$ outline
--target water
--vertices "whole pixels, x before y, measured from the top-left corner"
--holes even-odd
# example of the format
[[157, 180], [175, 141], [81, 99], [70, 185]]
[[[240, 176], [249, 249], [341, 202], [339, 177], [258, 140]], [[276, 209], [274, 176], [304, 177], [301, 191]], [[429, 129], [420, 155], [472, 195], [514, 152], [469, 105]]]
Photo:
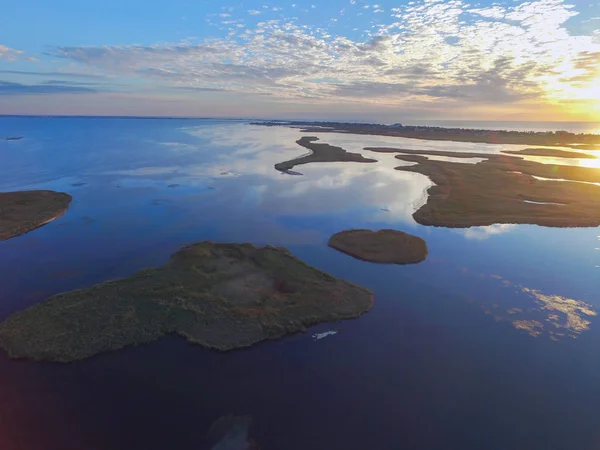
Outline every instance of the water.
[[[174, 336], [68, 365], [12, 361], [0, 352], [0, 446], [1, 450], [130, 449], [198, 449], [211, 422], [226, 414], [249, 414], [254, 419], [249, 433], [262, 449], [527, 449], [594, 449], [599, 443], [600, 335], [596, 313], [600, 308], [600, 229], [560, 229], [504, 224], [460, 230], [419, 226], [411, 213], [426, 201], [427, 177], [393, 170], [400, 163], [391, 155], [362, 152], [380, 161], [376, 164], [344, 163], [312, 164], [295, 167], [303, 176], [279, 174], [272, 165], [306, 152], [293, 142], [301, 136], [297, 130], [255, 127], [226, 121], [149, 119], [1, 118], [0, 135], [24, 135], [25, 140], [0, 143], [0, 190], [47, 188], [69, 192], [75, 199], [65, 217], [23, 236], [0, 243], [0, 320], [55, 293], [130, 274], [144, 267], [161, 264], [183, 244], [204, 240], [282, 244], [306, 262], [375, 291], [374, 309], [357, 320], [315, 326], [309, 332], [225, 354], [208, 351]], [[396, 228], [425, 238], [431, 251], [425, 263], [409, 266], [384, 266], [357, 261], [326, 246], [330, 234], [349, 228]], [[412, 143], [420, 148], [497, 152], [500, 147], [397, 139], [398, 148]], [[356, 152], [379, 138], [323, 134], [321, 140]]]

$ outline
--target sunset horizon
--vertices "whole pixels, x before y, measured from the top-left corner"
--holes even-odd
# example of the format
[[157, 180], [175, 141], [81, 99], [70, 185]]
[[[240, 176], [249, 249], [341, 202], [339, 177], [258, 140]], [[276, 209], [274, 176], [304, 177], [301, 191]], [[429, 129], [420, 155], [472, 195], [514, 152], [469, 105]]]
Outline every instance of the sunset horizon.
[[32, 5], [16, 5], [0, 39], [0, 114], [57, 115], [225, 117], [399, 121], [407, 119], [513, 121], [600, 121], [600, 19], [597, 4], [556, 0], [517, 1], [505, 3], [424, 0], [401, 3], [390, 1], [340, 0], [321, 5], [302, 0], [290, 5], [276, 2], [239, 2], [226, 5], [207, 2], [193, 4], [180, 0], [167, 4], [134, 2], [105, 4], [82, 8], [71, 0], [51, 8], [36, 0], [45, 22], [36, 24], [28, 20]]

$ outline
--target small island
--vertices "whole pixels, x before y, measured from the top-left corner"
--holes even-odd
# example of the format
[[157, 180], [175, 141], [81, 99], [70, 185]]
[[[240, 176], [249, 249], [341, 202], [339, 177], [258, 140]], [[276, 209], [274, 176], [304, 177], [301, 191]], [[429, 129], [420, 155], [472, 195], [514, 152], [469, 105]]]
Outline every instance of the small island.
[[60, 294], [11, 316], [0, 324], [0, 344], [12, 358], [65, 362], [80, 360], [104, 352], [153, 341], [165, 335], [174, 333], [206, 348], [224, 351], [247, 347], [267, 339], [278, 339], [288, 334], [307, 330], [308, 326], [322, 322], [355, 318], [372, 308], [373, 294], [369, 290], [332, 276], [302, 262], [285, 249], [280, 247], [203, 242], [187, 246], [173, 254], [169, 262], [161, 267], [143, 270], [130, 277], [106, 282], [88, 288]]
[[397, 264], [414, 264], [424, 261], [428, 254], [427, 244], [422, 238], [399, 231], [388, 229], [375, 231], [359, 229], [341, 231], [335, 234], [329, 239], [328, 246], [361, 260], [378, 263]]
[[503, 150], [502, 153], [510, 154], [515, 155], [525, 155], [532, 156], [549, 157], [572, 158], [582, 158], [597, 159], [597, 156], [585, 153], [575, 152], [557, 149], [543, 148], [529, 148], [521, 150]]
[[46, 224], [62, 216], [67, 210], [72, 199], [69, 194], [47, 190], [34, 190], [32, 191], [20, 191], [0, 193], [0, 241], [24, 234], [30, 231]]
[[290, 171], [294, 166], [304, 164], [318, 162], [350, 162], [373, 163], [377, 162], [376, 160], [364, 157], [358, 153], [352, 153], [347, 151], [340, 147], [332, 146], [328, 144], [314, 143], [319, 139], [316, 137], [310, 137], [306, 136], [295, 142], [299, 145], [311, 150], [311, 153], [291, 160], [275, 164], [275, 169], [284, 172]]

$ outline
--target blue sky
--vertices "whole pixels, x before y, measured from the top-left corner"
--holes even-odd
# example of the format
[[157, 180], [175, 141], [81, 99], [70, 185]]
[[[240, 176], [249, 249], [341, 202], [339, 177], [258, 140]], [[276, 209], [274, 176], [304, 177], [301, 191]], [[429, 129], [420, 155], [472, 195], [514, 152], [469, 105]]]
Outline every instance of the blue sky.
[[0, 30], [0, 114], [180, 115], [187, 116], [270, 117], [304, 117], [394, 121], [406, 118], [438, 119], [451, 118], [499, 120], [600, 120], [600, 0], [547, 0], [470, 3], [458, 0], [424, 0], [405, 2], [382, 0], [274, 1], [148, 0], [107, 1], [99, 2], [28, 0], [17, 2], [1, 0], [0, 9], [6, 12]]

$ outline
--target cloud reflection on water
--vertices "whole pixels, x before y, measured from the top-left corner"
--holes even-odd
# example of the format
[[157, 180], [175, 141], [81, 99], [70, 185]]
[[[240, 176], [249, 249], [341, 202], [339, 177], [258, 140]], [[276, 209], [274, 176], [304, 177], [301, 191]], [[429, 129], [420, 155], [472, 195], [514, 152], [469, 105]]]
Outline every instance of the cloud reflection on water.
[[[275, 215], [302, 215], [349, 211], [358, 212], [362, 222], [398, 223], [415, 224], [412, 214], [427, 201], [427, 190], [432, 184], [429, 178], [420, 174], [393, 170], [404, 162], [395, 159], [395, 154], [376, 153], [364, 150], [365, 147], [386, 147], [498, 154], [503, 150], [525, 148], [521, 146], [422, 140], [379, 136], [326, 133], [302, 133], [299, 129], [283, 127], [266, 127], [241, 124], [227, 125], [188, 127], [180, 129], [198, 139], [198, 145], [183, 144], [180, 148], [177, 142], [169, 141], [164, 150], [180, 156], [184, 147], [190, 159], [189, 163], [164, 167], [150, 167], [119, 171], [113, 174], [134, 177], [144, 176], [175, 180], [180, 184], [193, 185], [224, 182], [223, 177], [238, 178], [235, 186], [229, 184], [228, 189], [254, 189], [253, 200], [258, 211]], [[293, 176], [276, 171], [273, 166], [279, 162], [295, 158], [307, 152], [294, 141], [307, 134], [316, 136], [322, 142], [375, 158], [378, 162], [372, 165], [352, 162], [314, 163], [296, 167], [302, 175]], [[467, 239], [483, 239], [512, 230], [515, 225], [499, 224], [486, 227], [475, 227], [461, 231]], [[456, 159], [458, 163], [473, 163], [479, 160]]]
[[467, 239], [480, 240], [488, 239], [490, 237], [494, 235], [503, 234], [511, 231], [516, 228], [516, 224], [495, 224], [489, 226], [473, 227], [465, 229], [460, 229], [455, 231], [461, 234]]
[[[117, 172], [123, 176], [155, 176], [176, 177], [179, 183], [184, 184], [183, 178], [194, 184], [207, 177], [213, 178], [216, 182], [223, 181], [222, 176], [237, 175], [236, 185], [223, 186], [224, 189], [253, 189], [257, 209], [264, 213], [282, 215], [295, 215], [329, 213], [335, 211], [360, 210], [364, 221], [391, 223], [402, 222], [414, 224], [412, 214], [427, 201], [426, 191], [431, 185], [430, 179], [420, 174], [404, 172], [394, 170], [400, 163], [391, 155], [377, 154], [378, 164], [367, 164], [342, 162], [310, 164], [299, 166], [298, 170], [303, 176], [293, 176], [276, 171], [273, 165], [284, 160], [294, 158], [307, 152], [295, 142], [302, 136], [299, 130], [281, 127], [235, 126], [226, 125], [207, 127], [192, 127], [183, 129], [207, 144], [198, 146], [198, 152], [206, 155], [204, 148], [210, 148], [210, 159], [206, 162], [177, 166], [143, 168]], [[354, 145], [363, 148], [362, 137], [353, 136]], [[331, 134], [322, 135], [323, 142], [330, 142]]]
[[474, 273], [465, 268], [460, 272], [464, 275], [479, 279], [487, 283], [494, 283], [499, 289], [500, 296], [496, 297], [492, 289], [487, 289], [486, 298], [472, 299], [470, 301], [481, 308], [486, 314], [492, 316], [497, 322], [508, 322], [515, 328], [526, 332], [534, 337], [544, 336], [554, 341], [564, 338], [577, 338], [584, 332], [590, 329], [591, 319], [597, 315], [597, 311], [589, 304], [583, 301], [555, 294], [547, 294], [538, 289], [529, 288], [511, 281], [499, 275], [490, 275]]

